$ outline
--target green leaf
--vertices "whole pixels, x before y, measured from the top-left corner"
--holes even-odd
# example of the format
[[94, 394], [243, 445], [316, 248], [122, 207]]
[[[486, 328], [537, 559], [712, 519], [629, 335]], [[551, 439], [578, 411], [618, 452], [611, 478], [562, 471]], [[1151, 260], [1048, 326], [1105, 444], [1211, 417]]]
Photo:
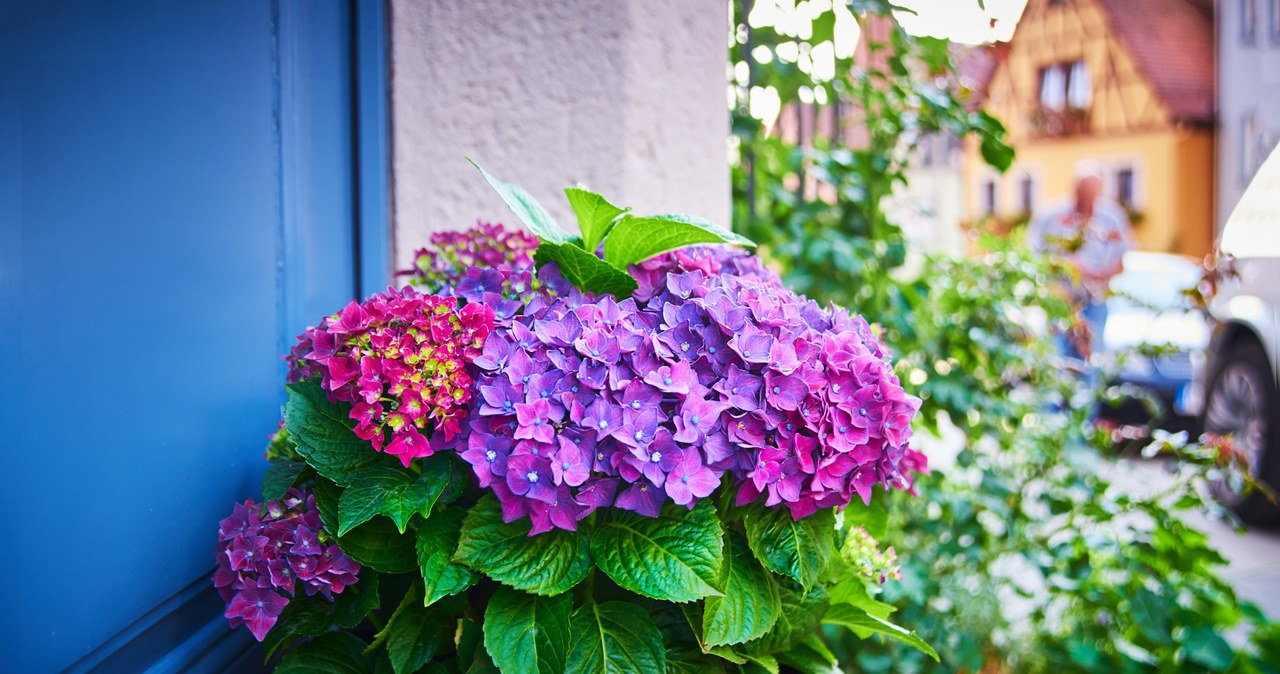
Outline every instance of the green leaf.
[[861, 526], [866, 529], [867, 533], [878, 540], [883, 538], [887, 535], [888, 527], [888, 515], [883, 500], [878, 500], [866, 506], [852, 505], [844, 510], [841, 514], [844, 529], [851, 530], [856, 527]]
[[312, 486], [312, 491], [315, 497], [316, 507], [320, 514], [323, 526], [328, 533], [335, 535], [339, 525], [338, 518], [338, 505], [341, 497], [342, 489], [329, 480], [322, 477], [316, 477]]
[[415, 547], [415, 536], [398, 533], [392, 523], [385, 519], [375, 519], [357, 527], [345, 535], [338, 538], [338, 543], [343, 552], [359, 563], [385, 573], [409, 573], [418, 569]]
[[339, 500], [339, 524], [338, 535], [343, 536], [356, 527], [368, 521], [377, 514], [387, 493], [409, 483], [411, 478], [403, 469], [391, 466], [375, 466], [355, 474], [349, 486], [343, 491]]
[[728, 645], [742, 643], [762, 636], [775, 624], [781, 609], [777, 587], [770, 576], [753, 558], [744, 537], [740, 533], [732, 532], [726, 537], [724, 549], [724, 570], [720, 580], [723, 597], [712, 596], [706, 599], [703, 617], [703, 642], [709, 646]]
[[872, 633], [877, 633], [914, 648], [940, 662], [937, 652], [913, 632], [881, 618], [869, 614], [863, 610], [848, 604], [835, 604], [830, 607], [823, 619], [823, 623], [843, 626], [850, 629], [855, 635], [865, 639]]
[[804, 638], [819, 629], [821, 620], [828, 607], [828, 599], [826, 591], [820, 583], [806, 593], [797, 583], [784, 579], [779, 579], [778, 586], [781, 609], [778, 619], [773, 628], [761, 638], [746, 644], [746, 649], [753, 653], [766, 652], [770, 653], [790, 650]]
[[835, 656], [817, 636], [809, 635], [792, 649], [778, 655], [778, 662], [804, 674], [839, 674]]
[[333, 621], [342, 628], [351, 629], [360, 624], [374, 608], [378, 607], [380, 603], [379, 590], [379, 574], [373, 573], [362, 574], [358, 583], [347, 587], [339, 594], [335, 596], [333, 608]]
[[410, 519], [415, 513], [425, 518], [430, 516], [433, 507], [454, 477], [453, 463], [446, 454], [436, 454], [421, 461], [422, 473], [416, 477], [397, 466], [377, 466], [358, 473], [351, 484], [342, 494], [339, 503], [339, 536], [379, 514], [390, 517], [400, 533], [404, 533]]
[[723, 562], [723, 541], [720, 525], [711, 502], [704, 498], [691, 510], [669, 503], [656, 519], [625, 512], [615, 513], [613, 518], [597, 526], [591, 538], [591, 553], [600, 569], [621, 587], [648, 597], [681, 603], [721, 594], [717, 587]]
[[895, 611], [897, 607], [878, 601], [872, 597], [867, 588], [867, 579], [859, 575], [851, 575], [833, 585], [828, 585], [829, 599], [832, 604], [844, 603], [852, 605], [865, 611], [874, 616], [887, 619], [889, 615]]
[[1171, 602], [1145, 588], [1141, 588], [1134, 594], [1129, 603], [1130, 614], [1142, 633], [1156, 644], [1166, 645], [1172, 643], [1171, 634], [1172, 626], [1170, 615], [1172, 607]]
[[566, 196], [577, 218], [582, 235], [583, 249], [594, 254], [598, 245], [610, 231], [616, 219], [631, 209], [617, 207], [600, 195], [581, 188], [570, 187], [565, 189]]
[[534, 258], [539, 267], [548, 263], [556, 263], [565, 279], [580, 289], [598, 294], [609, 294], [621, 299], [629, 297], [638, 286], [636, 280], [628, 273], [605, 262], [593, 254], [573, 244], [556, 244], [542, 243], [535, 249]]
[[410, 519], [415, 513], [425, 519], [429, 518], [434, 507], [454, 481], [461, 477], [453, 460], [449, 454], [437, 453], [420, 461], [421, 473], [413, 482], [394, 489], [386, 494], [379, 509], [379, 513], [391, 518], [401, 533], [405, 531]]
[[501, 587], [493, 594], [485, 611], [483, 628], [485, 649], [503, 674], [562, 674], [565, 670], [566, 656], [570, 639], [570, 615], [572, 608], [571, 594], [563, 593], [554, 597], [541, 597]]
[[329, 603], [318, 597], [295, 597], [286, 606], [273, 627], [266, 635], [262, 643], [264, 651], [264, 661], [269, 661], [280, 649], [285, 649], [300, 638], [318, 636], [328, 631], [332, 624]]
[[495, 496], [485, 495], [467, 514], [463, 522], [458, 547], [453, 559], [510, 587], [545, 596], [557, 595], [573, 587], [586, 576], [591, 567], [588, 537], [584, 532], [573, 532], [557, 529], [530, 537], [526, 519], [511, 523], [503, 522], [501, 508]]
[[835, 521], [832, 509], [823, 509], [798, 521], [793, 519], [788, 509], [755, 507], [747, 514], [744, 524], [751, 549], [764, 566], [771, 571], [789, 577], [798, 582], [806, 589], [811, 588], [829, 562], [835, 547]]
[[469, 162], [478, 170], [516, 216], [543, 242], [562, 244], [569, 242], [572, 237], [559, 227], [547, 211], [525, 190], [513, 184], [498, 179], [468, 157]]
[[571, 621], [571, 639], [566, 674], [629, 674], [637, 672], [666, 672], [665, 650], [660, 633], [647, 613], [638, 605], [613, 601], [599, 604], [589, 601], [572, 613]]
[[430, 518], [416, 526], [416, 544], [417, 558], [424, 584], [424, 605], [430, 605], [445, 597], [465, 591], [477, 581], [478, 575], [471, 569], [451, 561], [458, 546], [462, 524], [466, 511], [459, 508], [447, 508], [433, 514]]
[[395, 459], [375, 451], [370, 443], [354, 435], [353, 425], [341, 407], [329, 401], [321, 389], [319, 378], [314, 378], [307, 381], [286, 385], [288, 397], [285, 407], [286, 427], [296, 444], [298, 453], [321, 475], [342, 486], [348, 486], [361, 471], [377, 466], [394, 466], [399, 464]]
[[604, 257], [608, 263], [622, 269], [662, 253], [695, 244], [724, 243], [753, 247], [753, 242], [707, 220], [685, 216], [671, 215], [640, 217], [627, 215], [622, 217], [605, 240]]
[[293, 486], [299, 476], [306, 467], [305, 463], [291, 460], [271, 461], [261, 480], [262, 497], [264, 501], [277, 500], [283, 497], [287, 489]]
[[1211, 627], [1207, 625], [1197, 625], [1187, 630], [1185, 636], [1184, 645], [1188, 659], [1207, 668], [1211, 671], [1226, 671], [1235, 659], [1235, 654], [1229, 643]]
[[396, 674], [405, 674], [416, 671], [432, 658], [443, 638], [453, 636], [454, 621], [423, 607], [416, 589], [410, 588], [385, 626], [375, 637], [375, 642], [384, 644], [388, 657]]
[[363, 653], [366, 644], [356, 636], [343, 632], [328, 632], [319, 636], [286, 655], [275, 669], [275, 674], [370, 674], [372, 670], [372, 662]]

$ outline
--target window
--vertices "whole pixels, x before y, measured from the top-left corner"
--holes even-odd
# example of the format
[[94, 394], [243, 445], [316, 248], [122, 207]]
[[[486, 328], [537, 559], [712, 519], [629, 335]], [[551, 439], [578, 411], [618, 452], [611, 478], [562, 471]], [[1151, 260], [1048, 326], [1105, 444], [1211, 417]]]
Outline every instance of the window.
[[997, 180], [992, 178], [985, 180], [982, 186], [982, 214], [986, 216], [995, 215], [997, 204]]
[[1270, 40], [1273, 45], [1280, 45], [1280, 0], [1267, 0], [1269, 20], [1269, 36]]
[[1241, 40], [1243, 44], [1251, 45], [1255, 43], [1257, 22], [1257, 11], [1256, 0], [1239, 0], [1240, 6], [1241, 36]]
[[1028, 174], [1023, 176], [1019, 184], [1020, 200], [1021, 213], [1032, 213], [1035, 208], [1035, 182], [1032, 175]]
[[1087, 65], [1082, 59], [1070, 62], [1050, 65], [1040, 69], [1040, 103], [1043, 108], [1054, 111], [1062, 111], [1068, 108], [1075, 110], [1086, 110], [1092, 101], [1092, 89], [1091, 76]]
[[1135, 170], [1131, 167], [1122, 167], [1115, 172], [1115, 187], [1116, 201], [1126, 208], [1132, 210], [1135, 205]]

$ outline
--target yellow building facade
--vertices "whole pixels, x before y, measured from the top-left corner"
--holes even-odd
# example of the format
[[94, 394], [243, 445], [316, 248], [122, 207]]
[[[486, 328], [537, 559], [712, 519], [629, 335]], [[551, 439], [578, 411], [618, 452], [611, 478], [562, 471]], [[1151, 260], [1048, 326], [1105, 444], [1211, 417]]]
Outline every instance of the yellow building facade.
[[1140, 249], [1202, 256], [1212, 247], [1215, 161], [1213, 126], [1212, 16], [1195, 0], [1030, 0], [1011, 41], [992, 50], [998, 61], [986, 89], [982, 107], [1004, 123], [1018, 159], [1003, 176], [984, 164], [975, 142], [966, 145], [963, 167], [966, 218], [971, 224], [986, 220], [1015, 221], [1072, 192], [1078, 165], [1088, 162], [1104, 176], [1104, 193], [1129, 209]]

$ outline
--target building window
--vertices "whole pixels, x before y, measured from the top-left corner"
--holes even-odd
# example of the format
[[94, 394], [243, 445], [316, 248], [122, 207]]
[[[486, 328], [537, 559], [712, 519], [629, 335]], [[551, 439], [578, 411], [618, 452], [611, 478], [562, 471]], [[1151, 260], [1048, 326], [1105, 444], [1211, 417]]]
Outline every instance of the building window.
[[1273, 45], [1280, 45], [1280, 0], [1267, 0], [1269, 19], [1269, 36], [1270, 40]]
[[1035, 208], [1035, 181], [1031, 175], [1027, 174], [1022, 177], [1019, 186], [1021, 212], [1027, 214], [1032, 213]]
[[1250, 45], [1255, 43], [1257, 24], [1257, 9], [1256, 0], [1239, 0], [1240, 6], [1241, 36], [1242, 43]]
[[1070, 62], [1050, 65], [1040, 69], [1040, 103], [1042, 108], [1059, 112], [1065, 109], [1087, 110], [1092, 100], [1092, 89], [1091, 76], [1087, 65], [1082, 59]]
[[991, 178], [984, 181], [982, 187], [982, 214], [985, 216], [991, 216], [996, 213], [997, 201], [997, 179]]
[[1115, 172], [1115, 185], [1116, 201], [1129, 210], [1133, 210], [1135, 206], [1135, 170], [1131, 167], [1122, 167]]

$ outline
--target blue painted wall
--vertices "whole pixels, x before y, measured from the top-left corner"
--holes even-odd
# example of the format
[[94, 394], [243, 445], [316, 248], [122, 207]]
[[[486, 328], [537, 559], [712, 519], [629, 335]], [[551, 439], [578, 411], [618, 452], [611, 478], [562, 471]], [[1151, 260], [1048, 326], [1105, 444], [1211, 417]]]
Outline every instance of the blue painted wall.
[[[211, 568], [216, 525], [236, 500], [257, 495], [264, 442], [278, 419], [283, 367], [279, 357], [296, 333], [386, 274], [385, 169], [385, 130], [377, 118], [379, 90], [357, 91], [359, 43], [355, 4], [336, 0], [126, 0], [108, 3], [79, 0], [0, 1], [0, 396], [0, 440], [5, 478], [0, 488], [0, 573], [7, 601], [0, 611], [0, 671], [39, 672], [90, 668], [194, 596]], [[361, 101], [375, 101], [369, 125], [384, 136], [361, 143]]]

